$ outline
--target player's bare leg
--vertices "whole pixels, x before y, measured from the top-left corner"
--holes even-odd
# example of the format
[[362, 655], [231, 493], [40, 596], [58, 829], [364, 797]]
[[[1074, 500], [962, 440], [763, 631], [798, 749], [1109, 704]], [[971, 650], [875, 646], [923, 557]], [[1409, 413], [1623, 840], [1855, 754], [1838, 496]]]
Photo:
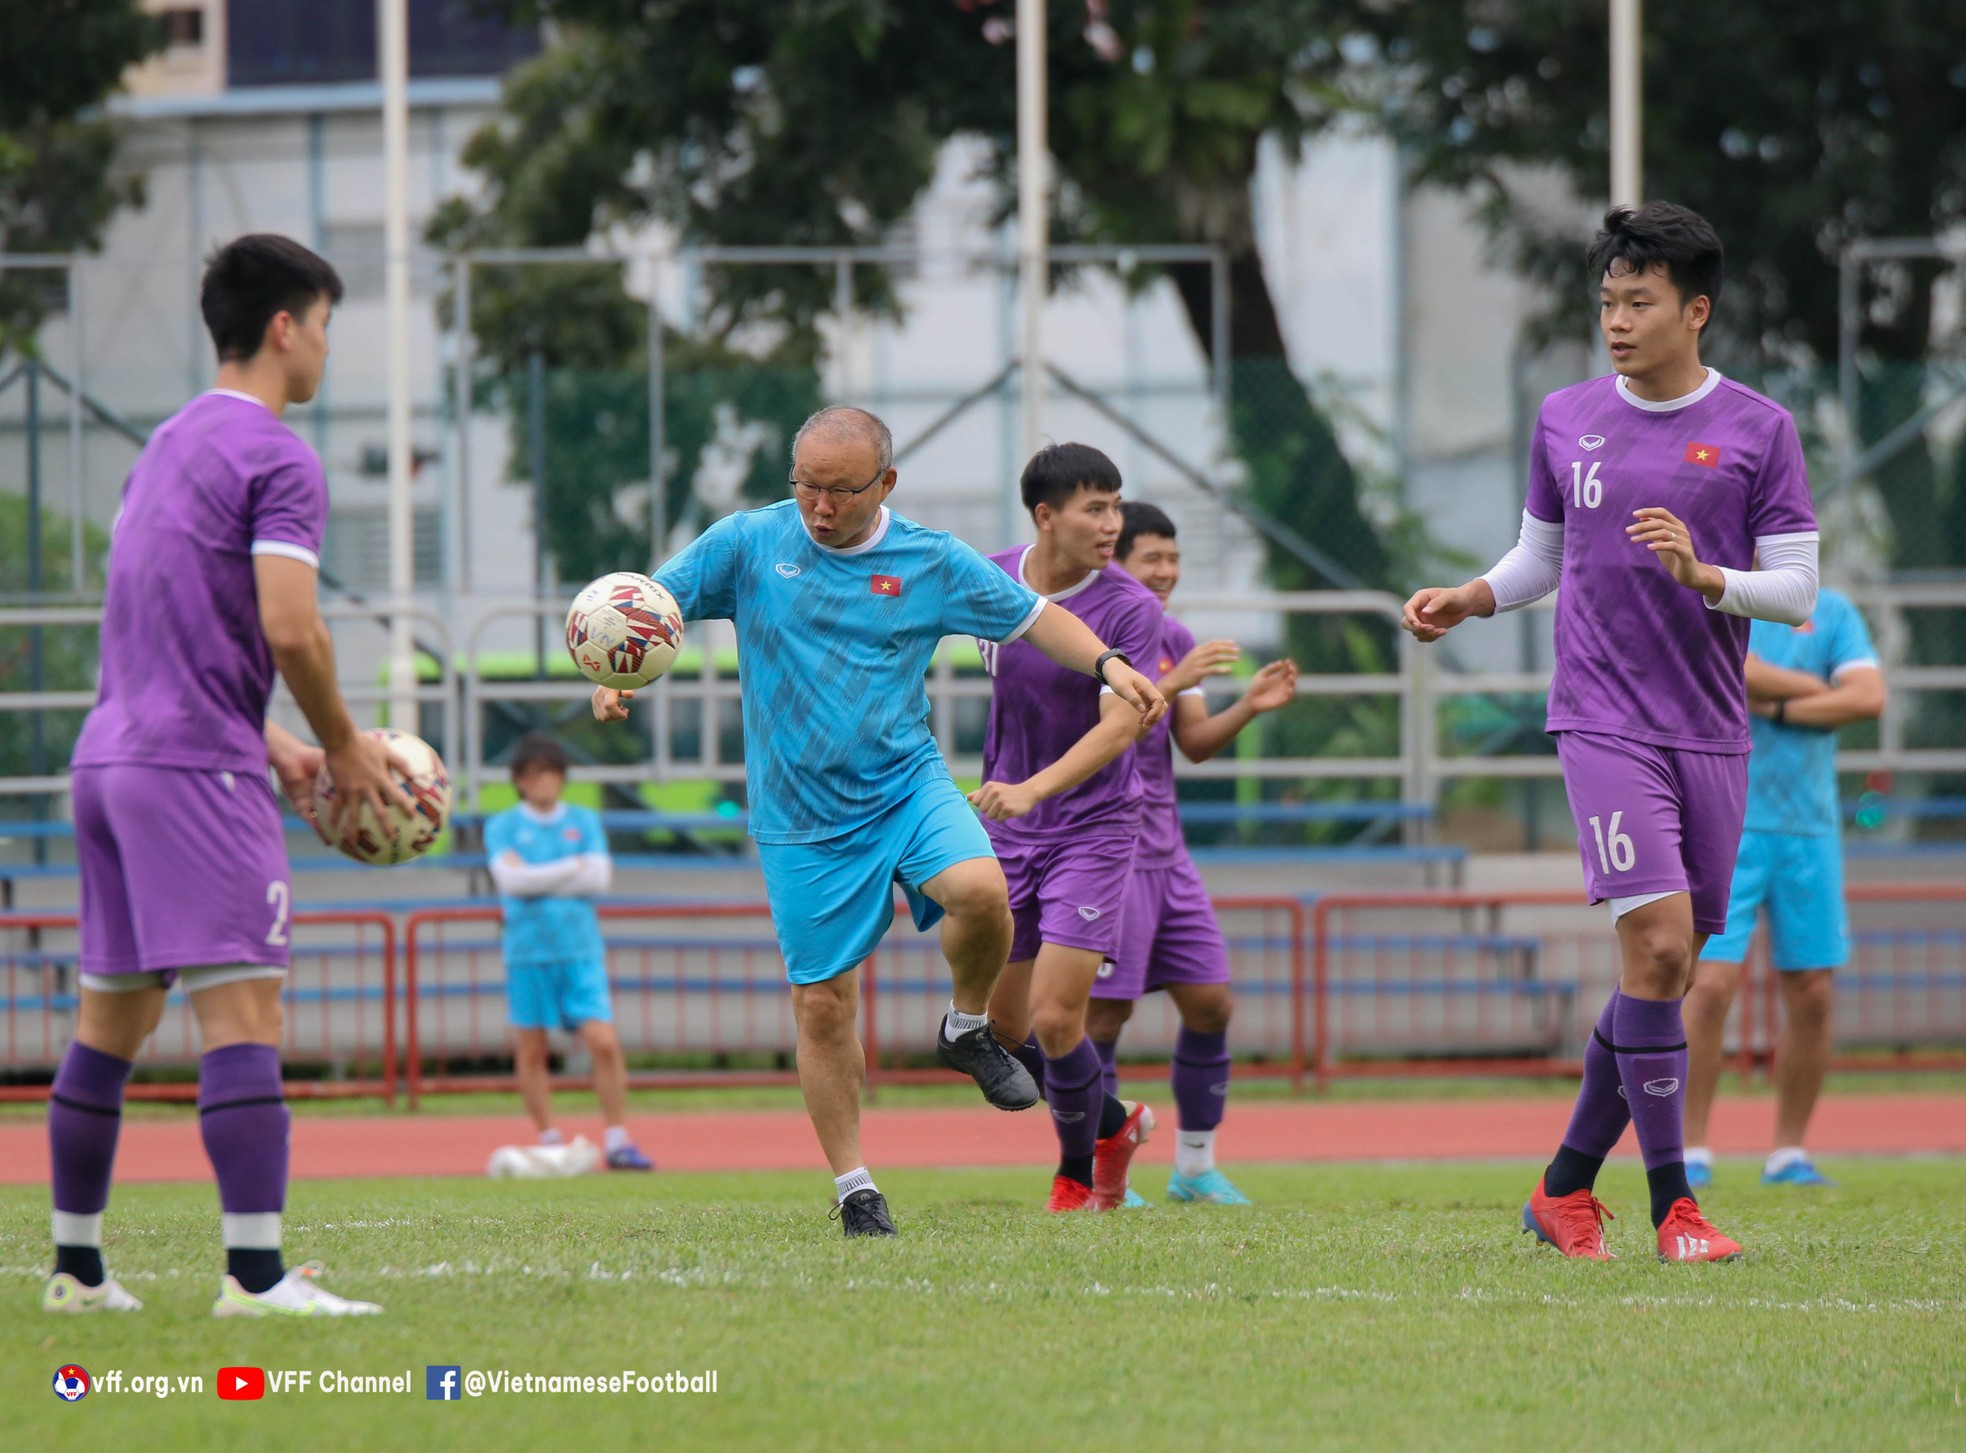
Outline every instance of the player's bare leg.
[[1831, 1055], [1832, 969], [1779, 972], [1783, 1017], [1776, 1055], [1777, 1118], [1775, 1141], [1777, 1151], [1803, 1147], [1804, 1138], [1825, 1078]]
[[1010, 950], [1013, 925], [1003, 870], [994, 856], [957, 862], [923, 884], [920, 892], [943, 908], [945, 916], [940, 933], [940, 948], [951, 969], [953, 1005], [966, 1014], [984, 1014]]
[[792, 1002], [797, 1028], [797, 1066], [802, 1094], [823, 1151], [836, 1177], [863, 1165], [859, 1131], [861, 1098], [865, 1080], [865, 1059], [858, 1028], [860, 970], [856, 968], [833, 978], [812, 984], [792, 985]]
[[798, 1035], [797, 1065], [802, 1093], [812, 1122], [835, 1179], [838, 1200], [832, 1215], [841, 1220], [846, 1237], [891, 1237], [897, 1234], [886, 1203], [862, 1158], [860, 1142], [860, 1102], [865, 1079], [865, 1057], [858, 1030], [860, 971], [858, 967], [831, 979], [792, 987], [792, 1001]]
[[542, 1028], [516, 1028], [514, 1032], [514, 1068], [523, 1102], [539, 1136], [544, 1139], [552, 1134], [550, 1067], [550, 1045], [547, 1031]]
[[653, 1170], [653, 1164], [634, 1144], [626, 1129], [627, 1077], [625, 1057], [615, 1025], [610, 1021], [589, 1019], [579, 1024], [579, 1033], [593, 1060], [595, 1086], [604, 1125], [604, 1151], [608, 1168], [620, 1170]]
[[1703, 1147], [1709, 1144], [1709, 1120], [1723, 1066], [1724, 1027], [1738, 990], [1741, 965], [1703, 961], [1697, 965], [1694, 983], [1682, 1006], [1689, 1058], [1685, 1115], [1685, 1137], [1687, 1146]]
[[953, 978], [950, 1008], [937, 1033], [935, 1051], [938, 1062], [974, 1079], [987, 1100], [997, 1108], [1014, 1111], [1030, 1108], [1040, 1097], [1037, 1081], [1026, 1065], [993, 1034], [989, 1018], [990, 1001], [1011, 946], [1013, 927], [1004, 872], [994, 855], [955, 862], [922, 885], [921, 892], [945, 910], [940, 941]]

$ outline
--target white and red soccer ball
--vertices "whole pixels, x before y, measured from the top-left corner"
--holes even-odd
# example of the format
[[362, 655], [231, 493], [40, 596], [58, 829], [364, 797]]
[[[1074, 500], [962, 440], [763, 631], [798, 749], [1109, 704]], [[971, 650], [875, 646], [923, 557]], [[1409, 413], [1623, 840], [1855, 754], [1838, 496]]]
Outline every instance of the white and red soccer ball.
[[[366, 802], [345, 818], [337, 847], [351, 858], [373, 865], [397, 865], [422, 855], [433, 846], [447, 825], [451, 804], [450, 776], [438, 753], [419, 737], [400, 730], [381, 728], [366, 733], [381, 740], [410, 770], [397, 781], [414, 806], [409, 812], [393, 806], [380, 818]], [[316, 782], [317, 809], [322, 823], [331, 821], [336, 797], [332, 781], [324, 767]]]
[[589, 680], [615, 690], [637, 690], [667, 673], [683, 643], [683, 617], [675, 600], [664, 587], [644, 574], [614, 572], [590, 583], [576, 595], [566, 618], [567, 647], [576, 665]]

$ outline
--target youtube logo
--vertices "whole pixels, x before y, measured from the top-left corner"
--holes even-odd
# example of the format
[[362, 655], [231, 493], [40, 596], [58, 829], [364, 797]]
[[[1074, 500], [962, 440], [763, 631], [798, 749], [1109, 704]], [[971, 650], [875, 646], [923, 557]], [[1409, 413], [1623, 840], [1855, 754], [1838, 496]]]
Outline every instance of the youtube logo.
[[264, 1370], [258, 1367], [225, 1367], [218, 1370], [216, 1381], [217, 1397], [226, 1400], [259, 1400], [265, 1396], [266, 1378]]

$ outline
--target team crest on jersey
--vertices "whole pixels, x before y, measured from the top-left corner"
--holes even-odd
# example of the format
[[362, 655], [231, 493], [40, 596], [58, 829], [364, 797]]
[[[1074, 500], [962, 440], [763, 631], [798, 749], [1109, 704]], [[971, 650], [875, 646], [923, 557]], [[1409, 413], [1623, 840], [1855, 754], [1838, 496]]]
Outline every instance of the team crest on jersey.
[[1580, 447], [1586, 451], [1594, 451], [1602, 447], [1607, 442], [1604, 436], [1592, 434], [1581, 436], [1578, 442]]

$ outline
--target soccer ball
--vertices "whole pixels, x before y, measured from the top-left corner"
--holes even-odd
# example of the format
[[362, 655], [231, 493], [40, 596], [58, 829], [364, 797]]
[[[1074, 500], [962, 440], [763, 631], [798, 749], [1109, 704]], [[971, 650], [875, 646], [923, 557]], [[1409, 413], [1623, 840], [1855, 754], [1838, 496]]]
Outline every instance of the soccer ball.
[[576, 595], [566, 618], [566, 641], [574, 662], [588, 679], [614, 690], [635, 690], [666, 674], [683, 643], [683, 619], [677, 602], [664, 587], [644, 574], [617, 571], [593, 581]]
[[570, 1177], [590, 1173], [599, 1167], [603, 1158], [601, 1150], [583, 1136], [576, 1136], [572, 1142], [561, 1145], [506, 1145], [494, 1150], [488, 1162], [487, 1173], [493, 1179], [533, 1179]]
[[[450, 778], [441, 758], [426, 742], [411, 733], [385, 728], [365, 733], [382, 741], [390, 751], [409, 765], [410, 771], [398, 784], [414, 803], [413, 812], [391, 807], [381, 822], [372, 806], [364, 803], [344, 821], [338, 848], [349, 857], [371, 865], [397, 865], [422, 855], [435, 843], [447, 824], [451, 802]], [[332, 818], [335, 790], [325, 767], [316, 781], [317, 811], [324, 824]]]

